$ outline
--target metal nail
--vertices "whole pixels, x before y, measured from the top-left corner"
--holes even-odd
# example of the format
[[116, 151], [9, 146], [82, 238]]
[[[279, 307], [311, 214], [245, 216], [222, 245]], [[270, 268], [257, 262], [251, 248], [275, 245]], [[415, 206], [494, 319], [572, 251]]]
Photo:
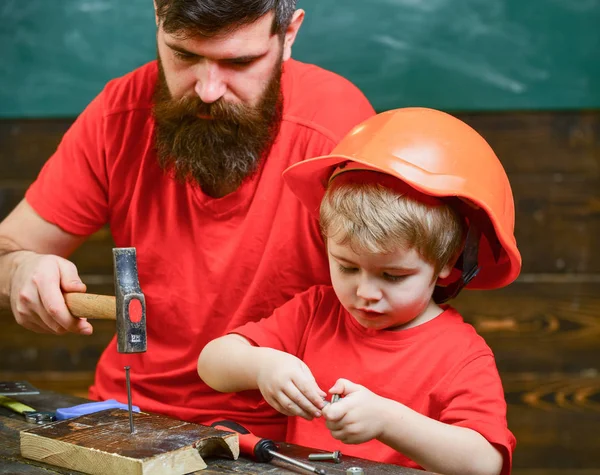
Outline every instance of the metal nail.
[[346, 475], [363, 475], [364, 473], [363, 469], [360, 467], [348, 467], [350, 468], [346, 469]]
[[130, 429], [130, 433], [134, 434], [134, 425], [133, 421], [132, 402], [131, 392], [130, 377], [130, 367], [125, 365], [126, 381], [128, 404], [129, 419]]
[[339, 394], [334, 394], [331, 399], [331, 403], [333, 403], [338, 402], [341, 397]]

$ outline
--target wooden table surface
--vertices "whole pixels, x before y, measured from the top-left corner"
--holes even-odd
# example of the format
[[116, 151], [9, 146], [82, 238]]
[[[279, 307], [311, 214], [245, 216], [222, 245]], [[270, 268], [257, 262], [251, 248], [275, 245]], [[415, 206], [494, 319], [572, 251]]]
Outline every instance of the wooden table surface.
[[[19, 441], [19, 431], [33, 427], [22, 416], [0, 406], [0, 475], [13, 474], [38, 475], [61, 474], [80, 474], [78, 472], [26, 459], [20, 456]], [[381, 475], [385, 474], [408, 475], [424, 475], [432, 472], [426, 472], [349, 457], [342, 457], [342, 463], [337, 464], [330, 462], [308, 462], [307, 455], [314, 450], [303, 447], [282, 443], [278, 452], [323, 469], [330, 475], [344, 475], [347, 468], [355, 466], [363, 468], [365, 475]], [[275, 461], [265, 464], [256, 463], [244, 457], [240, 457], [237, 461], [217, 458], [206, 458], [208, 467], [200, 472], [196, 472], [204, 475], [223, 474], [264, 474], [275, 475], [286, 474], [311, 473], [297, 468], [286, 465], [285, 462]], [[57, 408], [80, 404], [89, 401], [76, 397], [49, 391], [42, 391], [37, 395], [24, 395], [12, 397], [40, 411], [53, 411]]]

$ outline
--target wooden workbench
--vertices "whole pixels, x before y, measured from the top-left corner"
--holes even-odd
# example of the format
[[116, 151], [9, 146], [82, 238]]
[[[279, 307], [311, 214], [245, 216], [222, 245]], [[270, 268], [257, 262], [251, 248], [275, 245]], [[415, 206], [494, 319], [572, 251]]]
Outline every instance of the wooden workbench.
[[[0, 406], [0, 475], [13, 474], [38, 475], [61, 474], [80, 474], [78, 472], [26, 459], [20, 456], [19, 443], [19, 431], [35, 427], [24, 421], [23, 417]], [[336, 464], [329, 462], [308, 462], [307, 455], [314, 450], [289, 444], [279, 444], [281, 453], [326, 470], [329, 475], [343, 475], [348, 467], [357, 466], [362, 467], [366, 475], [385, 475], [389, 474], [404, 475], [423, 475], [430, 473], [391, 465], [382, 464], [355, 458], [343, 457], [342, 463]], [[284, 462], [275, 461], [268, 464], [259, 464], [243, 457], [235, 461], [226, 459], [207, 459], [208, 468], [198, 473], [205, 475], [242, 473], [251, 475], [266, 474], [271, 475], [309, 473], [295, 468], [286, 466]], [[83, 399], [49, 391], [41, 391], [40, 395], [18, 396], [13, 397], [41, 411], [53, 411], [58, 407], [63, 407], [80, 404], [87, 401]]]

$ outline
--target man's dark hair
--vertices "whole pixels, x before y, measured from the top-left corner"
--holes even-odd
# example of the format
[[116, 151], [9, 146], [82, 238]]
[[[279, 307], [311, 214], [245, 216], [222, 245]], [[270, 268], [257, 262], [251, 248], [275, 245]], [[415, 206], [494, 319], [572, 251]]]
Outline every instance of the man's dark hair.
[[269, 12], [274, 10], [274, 18], [272, 26], [272, 34], [283, 36], [290, 23], [296, 7], [296, 0], [155, 0], [158, 18], [165, 32], [172, 34], [180, 34], [185, 37], [198, 35], [209, 37], [232, 31], [243, 25], [252, 23]]

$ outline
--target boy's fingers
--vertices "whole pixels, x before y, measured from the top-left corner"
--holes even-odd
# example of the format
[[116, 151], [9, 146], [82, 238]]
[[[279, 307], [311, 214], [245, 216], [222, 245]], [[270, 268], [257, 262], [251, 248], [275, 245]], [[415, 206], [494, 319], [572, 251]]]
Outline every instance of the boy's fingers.
[[315, 380], [312, 379], [308, 381], [304, 380], [302, 381], [294, 382], [297, 388], [308, 401], [317, 409], [322, 409], [325, 405], [323, 398], [324, 393], [317, 385]]
[[334, 429], [330, 429], [330, 433], [333, 438], [337, 440], [339, 440], [345, 443], [351, 443], [346, 434], [346, 432], [343, 427], [341, 427]]
[[326, 420], [329, 428], [329, 423], [338, 423], [342, 420], [345, 415], [345, 412], [342, 407], [338, 406], [336, 402], [336, 404], [329, 404], [325, 406], [322, 411], [323, 416]]
[[327, 420], [326, 422], [326, 426], [331, 432], [340, 431], [343, 429], [343, 424], [339, 421], [335, 421]]
[[340, 377], [336, 382], [329, 391], [330, 394], [338, 394], [341, 396], [345, 396], [360, 389], [363, 386], [361, 386], [346, 379]]
[[289, 416], [297, 416], [302, 417], [308, 420], [312, 420], [313, 416], [308, 412], [304, 410], [294, 401], [284, 393], [280, 393], [276, 399], [276, 403], [280, 406], [275, 408], [282, 413]]
[[301, 389], [295, 386], [290, 386], [286, 388], [285, 387], [284, 391], [287, 397], [297, 405], [301, 410], [310, 415], [311, 418], [316, 417], [320, 417], [321, 414], [318, 407], [315, 406], [306, 396]]
[[[309, 367], [303, 362], [301, 362], [301, 367], [302, 373], [300, 377], [294, 379], [294, 383], [300, 391], [311, 403], [314, 406], [319, 410], [323, 408], [325, 404], [324, 401], [326, 394], [318, 385]], [[314, 417], [318, 417], [321, 415], [319, 414]]]

